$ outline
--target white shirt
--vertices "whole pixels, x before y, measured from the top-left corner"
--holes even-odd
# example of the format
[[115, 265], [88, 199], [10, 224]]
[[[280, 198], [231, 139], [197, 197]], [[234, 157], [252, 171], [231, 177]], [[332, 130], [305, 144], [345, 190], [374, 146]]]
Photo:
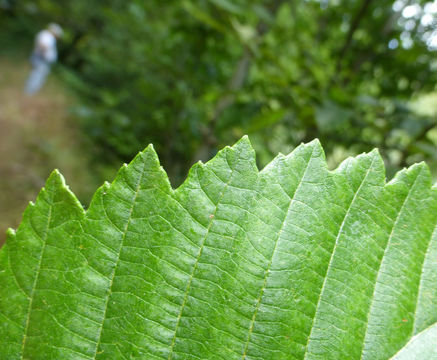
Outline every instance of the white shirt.
[[48, 30], [42, 30], [37, 34], [35, 44], [35, 53], [40, 56], [44, 58], [47, 62], [51, 63], [56, 61], [57, 59], [56, 37]]

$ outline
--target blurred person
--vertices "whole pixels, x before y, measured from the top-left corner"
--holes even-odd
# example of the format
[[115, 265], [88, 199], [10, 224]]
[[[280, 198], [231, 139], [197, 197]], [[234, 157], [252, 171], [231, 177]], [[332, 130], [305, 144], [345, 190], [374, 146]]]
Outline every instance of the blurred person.
[[57, 59], [57, 39], [60, 39], [63, 33], [62, 29], [58, 24], [50, 23], [47, 28], [39, 32], [36, 37], [34, 49], [30, 59], [32, 67], [32, 69], [26, 84], [25, 89], [26, 94], [31, 95], [37, 93], [45, 83], [47, 77], [50, 72], [51, 66]]

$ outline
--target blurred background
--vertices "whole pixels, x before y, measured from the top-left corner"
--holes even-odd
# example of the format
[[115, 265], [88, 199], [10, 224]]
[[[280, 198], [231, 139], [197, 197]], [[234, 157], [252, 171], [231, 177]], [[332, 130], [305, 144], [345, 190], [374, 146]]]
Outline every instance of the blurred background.
[[[287, 0], [18, 0], [0, 0], [0, 244], [7, 227], [16, 227], [29, 200], [33, 200], [53, 168], [59, 168], [72, 189], [86, 207], [94, 190], [106, 179], [111, 180], [122, 162], [127, 162], [148, 144], [153, 143], [173, 185], [179, 186], [193, 162], [210, 159], [219, 148], [233, 143], [243, 135], [248, 134], [257, 152], [260, 169], [279, 152], [288, 153], [300, 143], [319, 138], [325, 149], [329, 167], [333, 169], [345, 158], [378, 147], [386, 163], [388, 179], [398, 170], [415, 162], [426, 160], [437, 179], [437, 0]], [[30, 70], [29, 60], [36, 34], [52, 21], [62, 25], [65, 34], [58, 43], [59, 58], [42, 90], [32, 97], [24, 95], [23, 88]]]

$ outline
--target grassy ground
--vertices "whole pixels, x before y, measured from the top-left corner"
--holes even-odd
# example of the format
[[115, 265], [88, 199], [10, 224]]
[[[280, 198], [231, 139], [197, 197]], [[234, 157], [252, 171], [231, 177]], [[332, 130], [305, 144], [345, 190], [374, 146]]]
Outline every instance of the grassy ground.
[[22, 213], [29, 201], [34, 200], [49, 174], [55, 168], [59, 169], [72, 189], [79, 197], [83, 203], [87, 204], [92, 193], [96, 188], [100, 181], [91, 168], [86, 144], [81, 139], [79, 130], [74, 118], [69, 114], [69, 110], [74, 103], [74, 98], [66, 92], [55, 75], [51, 74], [47, 83], [39, 93], [32, 97], [28, 97], [23, 94], [23, 87], [30, 68], [25, 57], [16, 56], [9, 58], [0, 58], [0, 214], [0, 245], [4, 242], [6, 228], [11, 227], [15, 228], [20, 222]]

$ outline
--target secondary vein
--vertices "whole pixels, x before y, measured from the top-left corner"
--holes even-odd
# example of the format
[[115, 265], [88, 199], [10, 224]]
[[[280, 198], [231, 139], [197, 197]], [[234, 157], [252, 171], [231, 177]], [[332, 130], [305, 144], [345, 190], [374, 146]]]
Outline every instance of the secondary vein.
[[418, 174], [408, 192], [402, 204], [398, 214], [396, 218], [390, 233], [381, 261], [379, 265], [378, 272], [373, 291], [371, 299], [371, 304], [370, 304], [366, 319], [367, 319], [366, 323], [366, 327], [364, 333], [361, 352], [360, 359], [361, 360], [363, 359], [366, 340], [368, 333], [368, 329], [370, 314], [373, 307], [376, 290], [380, 275], [381, 275], [381, 268], [388, 249], [389, 249], [391, 241], [393, 237], [395, 229], [403, 211], [404, 207], [408, 201], [408, 200], [419, 175]]
[[435, 226], [435, 227], [431, 234], [429, 242], [428, 241], [427, 246], [425, 254], [423, 258], [423, 261], [421, 265], [421, 269], [420, 280], [418, 288], [416, 301], [415, 308], [415, 313], [413, 321], [412, 332], [411, 336], [412, 336], [416, 333], [418, 329], [416, 329], [417, 314], [417, 310], [419, 306], [419, 301], [422, 287], [423, 279], [424, 266], [427, 258], [427, 256], [431, 248], [431, 244], [434, 237], [435, 236], [437, 236], [437, 226]]
[[243, 350], [242, 359], [245, 359], [256, 319], [258, 312], [267, 283], [268, 276], [270, 272], [270, 270], [277, 247], [283, 230], [285, 226], [287, 218], [295, 198], [304, 179], [308, 170], [314, 151], [314, 147], [303, 174], [295, 191], [293, 195], [290, 199], [284, 218], [282, 222], [281, 227], [278, 232], [275, 242], [274, 248], [266, 270], [262, 287], [256, 303], [255, 310], [250, 323], [248, 335]]
[[21, 351], [21, 359], [25, 358], [24, 357], [24, 353], [28, 332], [30, 321], [30, 315], [32, 310], [34, 295], [36, 289], [37, 281], [39, 277], [41, 269], [43, 255], [45, 250], [50, 223], [51, 219], [52, 211], [52, 205], [50, 202], [49, 210], [47, 218], [47, 222], [42, 239], [42, 245], [40, 253], [36, 270], [36, 274], [33, 282], [31, 291], [29, 295], [29, 305], [28, 305], [26, 321], [24, 331], [22, 344]]
[[324, 293], [327, 280], [329, 276], [328, 275], [331, 268], [334, 257], [339, 241], [341, 235], [344, 227], [346, 223], [351, 210], [354, 203], [373, 166], [374, 161], [376, 157], [373, 157], [370, 165], [367, 171], [353, 197], [346, 212], [337, 234], [326, 272], [316, 307], [311, 327], [310, 333], [307, 339], [307, 343], [305, 349], [305, 354], [304, 359], [306, 359], [309, 353], [308, 351], [311, 338], [314, 328], [322, 298]]
[[198, 266], [199, 261], [203, 251], [204, 246], [217, 211], [220, 203], [223, 197], [225, 192], [231, 181], [234, 174], [234, 168], [231, 169], [231, 174], [222, 191], [212, 214], [210, 215], [210, 219], [204, 236], [201, 243], [196, 259], [194, 266], [189, 278], [187, 286], [184, 293], [184, 297], [177, 319], [173, 337], [170, 346], [170, 350], [168, 360], [171, 360], [173, 356], [177, 333], [183, 313], [185, 307], [187, 302], [193, 278]]
[[145, 170], [145, 163], [143, 163], [143, 166], [139, 180], [135, 190], [135, 194], [129, 211], [128, 220], [123, 230], [123, 234], [119, 248], [117, 252], [117, 256], [115, 261], [115, 265], [110, 277], [110, 282], [108, 291], [105, 302], [104, 311], [102, 318], [100, 322], [100, 326], [96, 343], [95, 350], [93, 357], [95, 360], [98, 353], [98, 349], [101, 341], [103, 326], [105, 320], [109, 302], [109, 299], [112, 292], [112, 288], [117, 268], [119, 264], [120, 259], [120, 255], [122, 250], [125, 238], [129, 228], [132, 217], [133, 210], [140, 190], [143, 177]]

